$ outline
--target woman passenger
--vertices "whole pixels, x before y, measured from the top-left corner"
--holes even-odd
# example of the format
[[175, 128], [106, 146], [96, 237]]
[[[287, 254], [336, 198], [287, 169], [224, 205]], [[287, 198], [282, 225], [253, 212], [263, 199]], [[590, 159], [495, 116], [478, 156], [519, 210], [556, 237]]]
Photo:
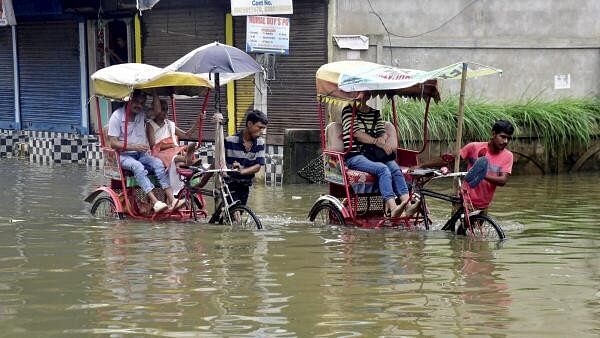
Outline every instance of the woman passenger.
[[[388, 154], [396, 150], [398, 144], [390, 144], [385, 129], [385, 121], [380, 117], [380, 112], [367, 105], [368, 92], [361, 92], [356, 99], [361, 101], [357, 103], [356, 114], [360, 114], [360, 118], [354, 118], [352, 149], [345, 155], [345, 161], [348, 168], [365, 172], [377, 176], [379, 190], [383, 198], [385, 207], [385, 214], [392, 217], [405, 216], [403, 212], [409, 200], [409, 192], [402, 172], [395, 160], [384, 162], [375, 162], [368, 159], [360, 151], [360, 145], [372, 144], [382, 149]], [[350, 146], [350, 129], [352, 122], [352, 105], [344, 107], [342, 114], [344, 151]], [[371, 130], [375, 131], [375, 137], [368, 134]], [[395, 201], [399, 197], [400, 205]]]
[[181, 165], [192, 165], [194, 152], [197, 147], [196, 141], [185, 146], [179, 146], [179, 138], [190, 138], [193, 131], [197, 128], [198, 124], [193, 125], [188, 131], [184, 131], [177, 127], [174, 122], [166, 118], [168, 113], [168, 105], [166, 101], [159, 99], [158, 95], [154, 92], [153, 101], [153, 111], [151, 112], [152, 118], [147, 121], [146, 128], [146, 132], [152, 155], [160, 159], [167, 169], [174, 194], [177, 195], [183, 186], [176, 169]]

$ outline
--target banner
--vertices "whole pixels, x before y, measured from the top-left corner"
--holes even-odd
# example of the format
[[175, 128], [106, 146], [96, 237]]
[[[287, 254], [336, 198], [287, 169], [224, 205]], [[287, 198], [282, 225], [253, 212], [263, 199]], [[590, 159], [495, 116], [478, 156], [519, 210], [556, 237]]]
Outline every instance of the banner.
[[16, 25], [16, 21], [12, 4], [12, 0], [0, 0], [0, 26], [15, 25]]
[[246, 48], [246, 52], [257, 53], [255, 52], [289, 55], [289, 31], [290, 19], [283, 17], [257, 16], [247, 16]]
[[293, 7], [292, 0], [231, 0], [231, 14], [234, 16], [262, 15], [279, 14], [293, 14]]

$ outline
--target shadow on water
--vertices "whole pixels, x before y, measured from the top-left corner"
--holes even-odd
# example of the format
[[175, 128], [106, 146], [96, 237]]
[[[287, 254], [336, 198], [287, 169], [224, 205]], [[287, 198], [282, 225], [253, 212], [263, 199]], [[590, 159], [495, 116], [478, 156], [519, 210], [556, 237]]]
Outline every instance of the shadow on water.
[[263, 232], [233, 232], [221, 226], [194, 223], [119, 221], [102, 223], [91, 218], [83, 197], [103, 181], [99, 172], [78, 166], [49, 166], [4, 159], [0, 161], [0, 188], [0, 327], [8, 337], [124, 337], [128, 336], [201, 337], [245, 336], [276, 337], [431, 336], [593, 336], [598, 334], [600, 295], [597, 288], [600, 275], [597, 187], [598, 175], [539, 177], [512, 177], [508, 186], [499, 189], [491, 212], [507, 231], [508, 240], [501, 243], [476, 242], [438, 230], [448, 213], [447, 204], [433, 204], [435, 226], [433, 231], [364, 230], [344, 227], [313, 228], [306, 220], [307, 212], [318, 195], [326, 191], [324, 186], [255, 187], [249, 203], [267, 226]]

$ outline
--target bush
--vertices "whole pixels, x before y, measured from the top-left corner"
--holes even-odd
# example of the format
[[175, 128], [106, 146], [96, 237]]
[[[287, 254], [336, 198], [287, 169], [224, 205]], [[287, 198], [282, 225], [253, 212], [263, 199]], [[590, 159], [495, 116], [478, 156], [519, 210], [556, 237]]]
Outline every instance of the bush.
[[[600, 117], [600, 98], [567, 98], [556, 101], [546, 102], [536, 99], [523, 103], [493, 103], [478, 99], [465, 100], [463, 136], [463, 143], [476, 140], [489, 140], [492, 125], [495, 121], [501, 119], [511, 121], [515, 127], [515, 137], [528, 136], [539, 137], [546, 150], [561, 151], [566, 152], [581, 146], [588, 146], [594, 136], [598, 134]], [[458, 97], [451, 97], [438, 103], [431, 103], [429, 117], [429, 138], [449, 143], [454, 142], [457, 127]], [[425, 106], [424, 102], [412, 100], [397, 100], [397, 108], [400, 139], [404, 147], [415, 147], [423, 138], [423, 115]], [[384, 116], [391, 121], [392, 114], [391, 106], [389, 102], [383, 109]]]

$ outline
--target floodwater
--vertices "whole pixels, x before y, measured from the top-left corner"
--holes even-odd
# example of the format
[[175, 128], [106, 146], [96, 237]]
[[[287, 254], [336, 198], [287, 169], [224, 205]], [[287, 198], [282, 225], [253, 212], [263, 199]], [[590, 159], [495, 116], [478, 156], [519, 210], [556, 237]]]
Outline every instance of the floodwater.
[[572, 176], [512, 177], [508, 186], [499, 189], [491, 212], [504, 227], [508, 240], [501, 243], [486, 243], [467, 239], [438, 230], [449, 206], [435, 203], [435, 229], [425, 232], [339, 228], [315, 229], [305, 219], [313, 199], [326, 190], [324, 186], [287, 186], [283, 188], [256, 187], [249, 203], [261, 217], [267, 229], [253, 232], [233, 232], [220, 226], [192, 223], [123, 221], [101, 222], [91, 218], [83, 198], [102, 181], [100, 172], [76, 165], [40, 165], [14, 159], [1, 159], [0, 170], [0, 337], [395, 337], [418, 336], [441, 337], [591, 337], [600, 335], [600, 190], [598, 174]]

